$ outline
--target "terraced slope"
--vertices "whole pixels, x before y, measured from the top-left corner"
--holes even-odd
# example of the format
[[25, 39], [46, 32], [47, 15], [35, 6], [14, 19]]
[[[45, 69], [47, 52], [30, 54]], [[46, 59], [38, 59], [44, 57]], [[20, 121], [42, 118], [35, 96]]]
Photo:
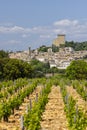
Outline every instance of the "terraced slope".
[[44, 112], [42, 116], [41, 126], [41, 130], [68, 130], [68, 123], [66, 119], [66, 116], [64, 110], [64, 105], [60, 91], [60, 88], [58, 87], [53, 86], [50, 94], [49, 95], [49, 99]]

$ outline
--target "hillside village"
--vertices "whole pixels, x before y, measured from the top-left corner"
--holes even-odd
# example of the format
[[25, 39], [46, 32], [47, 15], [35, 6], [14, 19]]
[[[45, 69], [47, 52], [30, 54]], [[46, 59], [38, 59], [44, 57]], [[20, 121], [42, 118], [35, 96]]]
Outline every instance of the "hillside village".
[[[50, 68], [55, 67], [59, 68], [60, 69], [66, 69], [68, 65], [69, 66], [71, 62], [71, 61], [84, 58], [85, 55], [86, 57], [87, 53], [87, 50], [81, 51], [73, 51], [75, 50], [71, 47], [68, 47], [60, 48], [58, 52], [53, 52], [51, 47], [49, 47], [47, 52], [39, 52], [37, 48], [36, 50], [31, 50], [31, 48], [27, 49], [29, 50], [18, 52], [13, 52], [9, 54], [9, 57], [12, 58], [20, 59], [24, 61], [30, 62], [32, 58], [33, 59], [36, 59], [40, 61], [46, 63], [44, 62], [49, 62], [50, 66]], [[55, 40], [54, 38], [53, 44], [57, 46], [59, 46], [61, 44], [65, 44], [65, 35], [58, 35], [58, 36]]]

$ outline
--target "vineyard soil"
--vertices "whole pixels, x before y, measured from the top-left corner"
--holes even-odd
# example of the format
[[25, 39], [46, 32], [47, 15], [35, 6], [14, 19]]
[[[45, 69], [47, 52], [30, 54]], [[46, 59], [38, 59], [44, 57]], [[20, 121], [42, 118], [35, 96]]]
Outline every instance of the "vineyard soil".
[[50, 94], [49, 95], [49, 99], [44, 112], [42, 116], [41, 126], [41, 130], [68, 130], [67, 124], [68, 126], [68, 124], [64, 110], [64, 105], [61, 93], [60, 92], [60, 88], [55, 86], [53, 86]]

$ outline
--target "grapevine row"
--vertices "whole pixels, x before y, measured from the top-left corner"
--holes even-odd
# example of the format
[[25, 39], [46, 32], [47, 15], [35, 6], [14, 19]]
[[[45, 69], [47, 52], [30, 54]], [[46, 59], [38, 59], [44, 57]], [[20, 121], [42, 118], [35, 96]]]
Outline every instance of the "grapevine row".
[[[76, 89], [76, 90], [86, 102], [87, 101], [87, 86], [85, 86], [85, 83], [82, 83], [82, 81], [80, 82], [78, 80], [72, 81], [72, 85], [74, 89]], [[86, 84], [87, 84], [87, 83]]]
[[59, 85], [61, 86], [60, 90], [62, 94], [64, 103], [65, 104], [65, 108], [66, 116], [68, 120], [69, 124], [69, 128], [73, 130], [85, 130], [87, 126], [87, 117], [86, 116], [78, 107], [75, 100], [74, 101], [73, 97], [68, 94], [66, 88], [64, 84]]
[[30, 86], [28, 85], [23, 88], [15, 94], [11, 96], [12, 97], [8, 99], [10, 100], [2, 100], [4, 101], [0, 103], [0, 121], [3, 117], [4, 121], [8, 121], [8, 118], [12, 113], [13, 115], [14, 109], [19, 109], [19, 107], [22, 103], [23, 102], [25, 97], [28, 96], [29, 96], [30, 92], [31, 94], [35, 88], [36, 88], [39, 81], [40, 80], [34, 80], [32, 84]]
[[29, 109], [27, 114], [25, 115], [24, 120], [24, 126], [26, 129], [27, 130], [39, 130], [41, 128], [40, 125], [41, 116], [43, 111], [44, 111], [46, 103], [48, 102], [48, 95], [51, 90], [52, 83], [49, 81], [50, 82], [46, 83], [45, 87], [43, 87], [43, 88], [40, 95], [38, 99], [38, 100], [39, 101], [34, 103], [34, 107], [31, 109]]

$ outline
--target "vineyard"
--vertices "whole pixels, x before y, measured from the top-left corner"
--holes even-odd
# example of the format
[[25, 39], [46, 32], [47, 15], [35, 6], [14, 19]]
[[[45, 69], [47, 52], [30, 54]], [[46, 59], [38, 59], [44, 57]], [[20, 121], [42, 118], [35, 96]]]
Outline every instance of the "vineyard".
[[14, 81], [10, 80], [11, 81], [6, 81], [0, 82], [0, 130], [87, 130], [87, 81], [79, 81], [77, 80], [71, 81], [67, 79], [62, 79], [57, 76], [49, 78], [39, 78], [31, 79], [21, 78]]

